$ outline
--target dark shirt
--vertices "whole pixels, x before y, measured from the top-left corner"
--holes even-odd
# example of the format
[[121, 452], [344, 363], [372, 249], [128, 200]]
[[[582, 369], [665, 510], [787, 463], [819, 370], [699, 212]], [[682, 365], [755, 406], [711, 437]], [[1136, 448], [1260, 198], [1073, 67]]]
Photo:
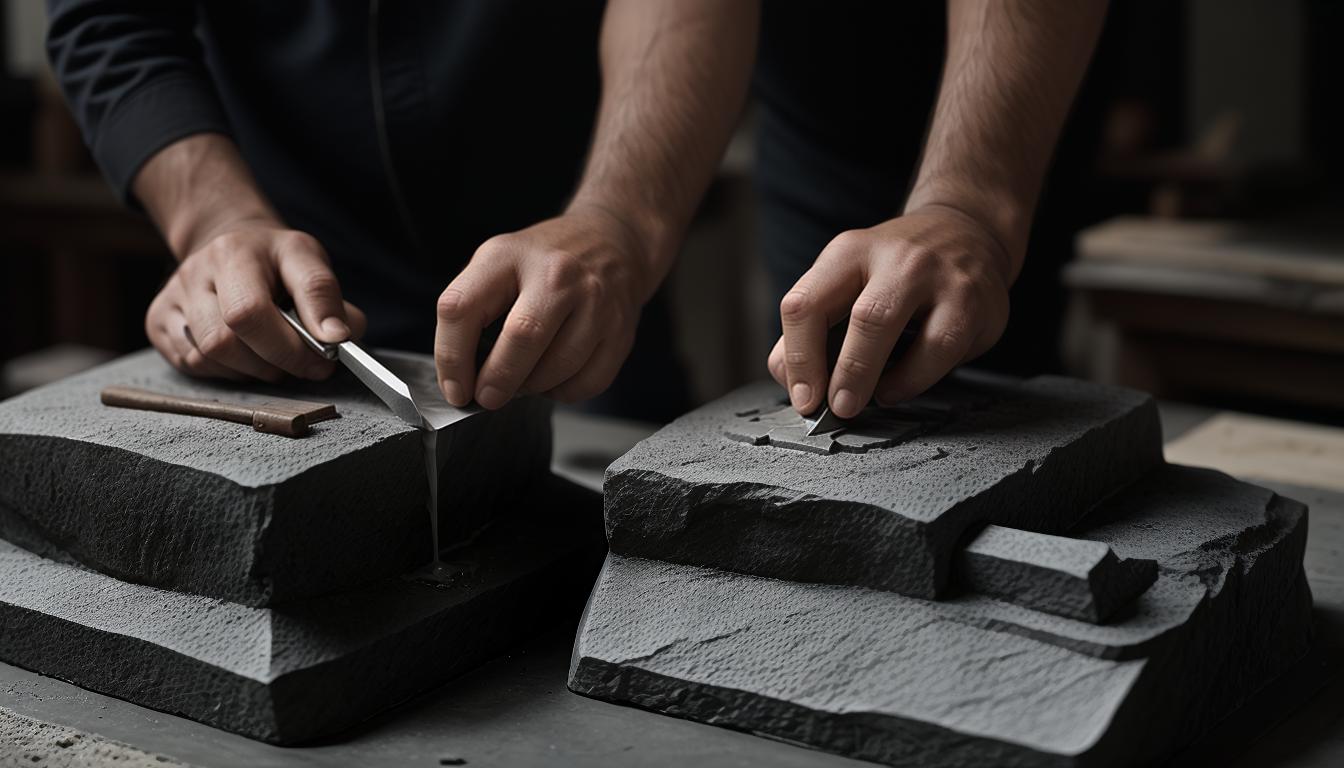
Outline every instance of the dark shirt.
[[110, 183], [128, 200], [134, 175], [153, 154], [175, 140], [204, 131], [232, 135], [264, 192], [290, 226], [316, 235], [328, 251], [347, 299], [363, 308], [370, 317], [370, 342], [427, 351], [433, 339], [435, 298], [484, 240], [557, 214], [577, 182], [593, 125], [599, 88], [598, 41], [601, 1], [460, 0], [452, 2], [297, 0], [49, 0], [48, 55], [86, 140]]
[[920, 153], [937, 91], [946, 35], [945, 3], [927, 0], [833, 0], [823, 3], [764, 0], [760, 44], [753, 86], [758, 108], [756, 182], [760, 196], [761, 245], [776, 303], [802, 275], [832, 238], [844, 230], [873, 226], [897, 215], [903, 207]]

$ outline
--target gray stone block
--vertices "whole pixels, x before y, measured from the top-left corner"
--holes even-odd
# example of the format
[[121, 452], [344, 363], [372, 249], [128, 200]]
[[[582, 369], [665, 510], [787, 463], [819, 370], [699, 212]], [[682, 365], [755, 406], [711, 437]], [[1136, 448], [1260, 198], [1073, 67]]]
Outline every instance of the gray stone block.
[[[412, 568], [431, 558], [427, 481], [419, 431], [404, 424], [343, 371], [329, 382], [269, 390], [193, 380], [176, 374], [152, 351], [144, 351], [0, 403], [0, 536], [47, 556], [79, 563], [127, 581], [262, 606], [333, 592]], [[469, 540], [499, 510], [511, 510], [548, 477], [550, 442], [549, 405], [525, 399], [501, 411], [472, 416], [440, 431], [440, 543], [446, 547]], [[248, 426], [186, 416], [103, 407], [98, 400], [99, 389], [115, 383], [170, 393], [241, 401], [262, 400], [270, 394], [336, 403], [341, 418], [317, 424], [307, 438], [293, 439], [254, 432]], [[433, 366], [429, 357], [411, 356], [423, 366]]]
[[1020, 383], [961, 376], [947, 381], [909, 407], [855, 423], [845, 432], [807, 439], [800, 435], [801, 418], [783, 406], [782, 393], [774, 384], [747, 387], [678, 419], [613, 463], [605, 474], [605, 514], [610, 547], [616, 553], [797, 581], [858, 585], [929, 598], [945, 593], [955, 544], [973, 527], [990, 523], [1047, 533], [1064, 532], [1095, 504], [1162, 463], [1160, 428], [1154, 403], [1142, 393], [1046, 376]]
[[294, 744], [332, 735], [508, 650], [515, 642], [558, 622], [573, 622], [600, 562], [601, 542], [598, 495], [554, 478], [538, 496], [533, 513], [498, 520], [473, 542], [454, 551], [446, 561], [458, 574], [447, 583], [432, 585], [400, 577], [387, 578], [351, 591], [271, 608], [253, 607], [126, 582], [76, 566], [55, 562], [0, 541], [0, 659], [110, 695], [270, 742]]
[[1034, 610], [1095, 623], [1102, 623], [1118, 610], [1130, 604], [1157, 579], [1158, 568], [1155, 561], [1147, 559], [1118, 559], [1106, 543], [1037, 533], [992, 525], [986, 527], [957, 554], [957, 580], [966, 588], [977, 593], [1010, 601]]
[[1014, 765], [1128, 765], [1153, 763], [1196, 737], [1306, 652], [1311, 639], [1310, 596], [1302, 570], [1307, 518], [1303, 505], [1210, 471], [1165, 466], [1107, 501], [1070, 534], [1108, 547], [1121, 557], [1154, 559], [1160, 567], [1158, 581], [1138, 598], [1135, 608], [1106, 626], [1055, 616], [972, 593], [936, 602], [863, 587], [786, 581], [611, 553], [590, 599], [574, 650], [569, 687], [578, 693], [895, 765], [945, 766]]

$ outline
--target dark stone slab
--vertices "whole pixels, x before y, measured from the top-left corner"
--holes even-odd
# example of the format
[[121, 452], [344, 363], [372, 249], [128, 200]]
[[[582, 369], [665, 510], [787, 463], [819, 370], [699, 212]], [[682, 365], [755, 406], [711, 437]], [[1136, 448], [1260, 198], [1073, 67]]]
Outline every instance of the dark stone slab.
[[928, 598], [944, 593], [956, 543], [973, 527], [990, 523], [1048, 533], [1064, 532], [1100, 500], [1162, 463], [1160, 429], [1153, 400], [1137, 392], [1046, 376], [1020, 383], [963, 377], [951, 379], [908, 407], [861, 420], [848, 431], [810, 439], [800, 434], [801, 419], [782, 406], [781, 391], [772, 384], [747, 387], [678, 419], [610, 465], [605, 478], [605, 514], [610, 547], [616, 553], [797, 581], [860, 585]]
[[55, 562], [0, 541], [0, 659], [82, 686], [269, 742], [291, 744], [329, 736], [478, 665], [545, 627], [574, 620], [600, 561], [601, 543], [597, 494], [552, 479], [531, 516], [496, 522], [472, 543], [453, 552], [447, 563], [459, 572], [448, 584], [434, 585], [394, 576], [349, 592], [271, 608], [252, 607], [125, 582], [75, 566]]
[[[347, 373], [300, 390], [245, 390], [179, 376], [150, 350], [0, 403], [0, 536], [50, 557], [76, 562], [128, 581], [261, 606], [332, 592], [415, 567], [431, 558], [428, 489], [420, 432], [401, 422]], [[512, 509], [522, 494], [533, 492], [548, 474], [550, 443], [549, 405], [525, 399], [501, 411], [470, 416], [440, 431], [440, 543], [445, 547], [468, 540], [499, 511]], [[192, 417], [105, 407], [98, 402], [99, 390], [114, 383], [175, 394], [254, 402], [275, 394], [336, 403], [341, 418], [316, 424], [308, 438], [294, 439], [253, 432], [248, 426]], [[402, 356], [403, 363], [433, 367], [428, 356]]]
[[1144, 559], [1118, 559], [1106, 543], [1038, 533], [992, 525], [986, 527], [958, 553], [957, 580], [970, 591], [1016, 603], [1033, 610], [1095, 623], [1102, 623], [1118, 610], [1130, 604], [1158, 578], [1156, 561]]
[[1157, 582], [1138, 599], [1135, 611], [1102, 626], [1043, 613], [977, 594], [934, 602], [863, 587], [791, 582], [611, 553], [590, 599], [573, 655], [569, 685], [575, 692], [895, 765], [1134, 765], [1155, 761], [1198, 736], [1307, 651], [1311, 639], [1310, 598], [1302, 568], [1307, 522], [1305, 506], [1215, 472], [1170, 466], [1156, 471], [1097, 510], [1072, 534], [1107, 545], [1121, 557], [1155, 559], [1161, 571]]

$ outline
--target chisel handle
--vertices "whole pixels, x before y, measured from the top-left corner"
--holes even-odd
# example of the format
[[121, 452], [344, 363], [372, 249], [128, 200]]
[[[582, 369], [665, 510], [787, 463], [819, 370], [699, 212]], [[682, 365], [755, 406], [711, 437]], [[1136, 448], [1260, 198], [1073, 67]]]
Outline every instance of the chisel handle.
[[108, 386], [101, 391], [101, 403], [110, 406], [211, 418], [251, 425], [256, 431], [293, 437], [305, 436], [308, 431], [307, 418], [301, 414], [270, 409], [264, 407], [164, 394], [136, 388], [119, 386]]

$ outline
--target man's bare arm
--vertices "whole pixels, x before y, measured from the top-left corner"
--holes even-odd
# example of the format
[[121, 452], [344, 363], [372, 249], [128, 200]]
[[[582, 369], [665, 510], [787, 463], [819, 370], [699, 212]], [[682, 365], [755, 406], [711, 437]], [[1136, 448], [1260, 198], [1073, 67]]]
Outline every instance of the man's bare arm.
[[325, 341], [340, 341], [363, 329], [364, 319], [358, 309], [344, 303], [323, 249], [312, 237], [288, 228], [265, 198], [231, 139], [221, 134], [202, 133], [176, 141], [155, 154], [135, 176], [132, 188], [181, 264], [152, 303], [146, 317], [146, 332], [153, 345], [180, 370], [198, 376], [276, 380], [285, 372], [308, 378], [323, 378], [332, 372], [333, 364], [311, 352], [279, 314], [280, 294], [289, 294], [306, 326]]
[[684, 231], [710, 181], [740, 115], [755, 54], [759, 12], [755, 0], [677, 0], [652, 3], [637, 0], [617, 0], [608, 4], [600, 46], [604, 85], [592, 152], [572, 207], [590, 207], [625, 212], [646, 242], [660, 246], [662, 251], [649, 253], [655, 283], [664, 276], [676, 254], [669, 252]]
[[[610, 383], [630, 350], [639, 312], [668, 271], [685, 230], [723, 152], [744, 100], [754, 55], [759, 13], [757, 0], [613, 0], [607, 4], [600, 45], [603, 92], [590, 157], [575, 197], [562, 215], [518, 232], [497, 236], [483, 244], [465, 270], [445, 290], [439, 300], [436, 360], [445, 398], [461, 406], [474, 399], [486, 408], [499, 408], [518, 392], [546, 393], [563, 400], [581, 399], [598, 393]], [[503, 333], [478, 373], [473, 361], [482, 328], [507, 311]]]
[[1107, 5], [1101, 0], [1070, 2], [1026, 0], [1004, 3], [987, 0], [952, 0], [949, 4], [949, 40], [943, 82], [917, 179], [906, 205], [907, 213], [933, 204], [952, 207], [992, 228], [1009, 258], [1013, 278], [1021, 266], [1036, 200], [1058, 135], [1096, 43]]
[[[958, 364], [983, 353], [1000, 338], [1008, 315], [1008, 289], [1021, 268], [1035, 203], [1053, 147], [1100, 30], [1105, 11], [1103, 0], [1056, 1], [1048, 0], [950, 0], [948, 12], [948, 48], [937, 105], [916, 182], [901, 216], [865, 230], [854, 230], [838, 235], [780, 304], [784, 333], [770, 357], [770, 372], [789, 389], [793, 406], [807, 414], [827, 400], [837, 415], [852, 418], [875, 394], [879, 402], [896, 402], [921, 393]], [[848, 314], [851, 320], [833, 376], [826, 369], [826, 332]], [[889, 371], [882, 369], [903, 329], [914, 320], [922, 324], [916, 340]]]

